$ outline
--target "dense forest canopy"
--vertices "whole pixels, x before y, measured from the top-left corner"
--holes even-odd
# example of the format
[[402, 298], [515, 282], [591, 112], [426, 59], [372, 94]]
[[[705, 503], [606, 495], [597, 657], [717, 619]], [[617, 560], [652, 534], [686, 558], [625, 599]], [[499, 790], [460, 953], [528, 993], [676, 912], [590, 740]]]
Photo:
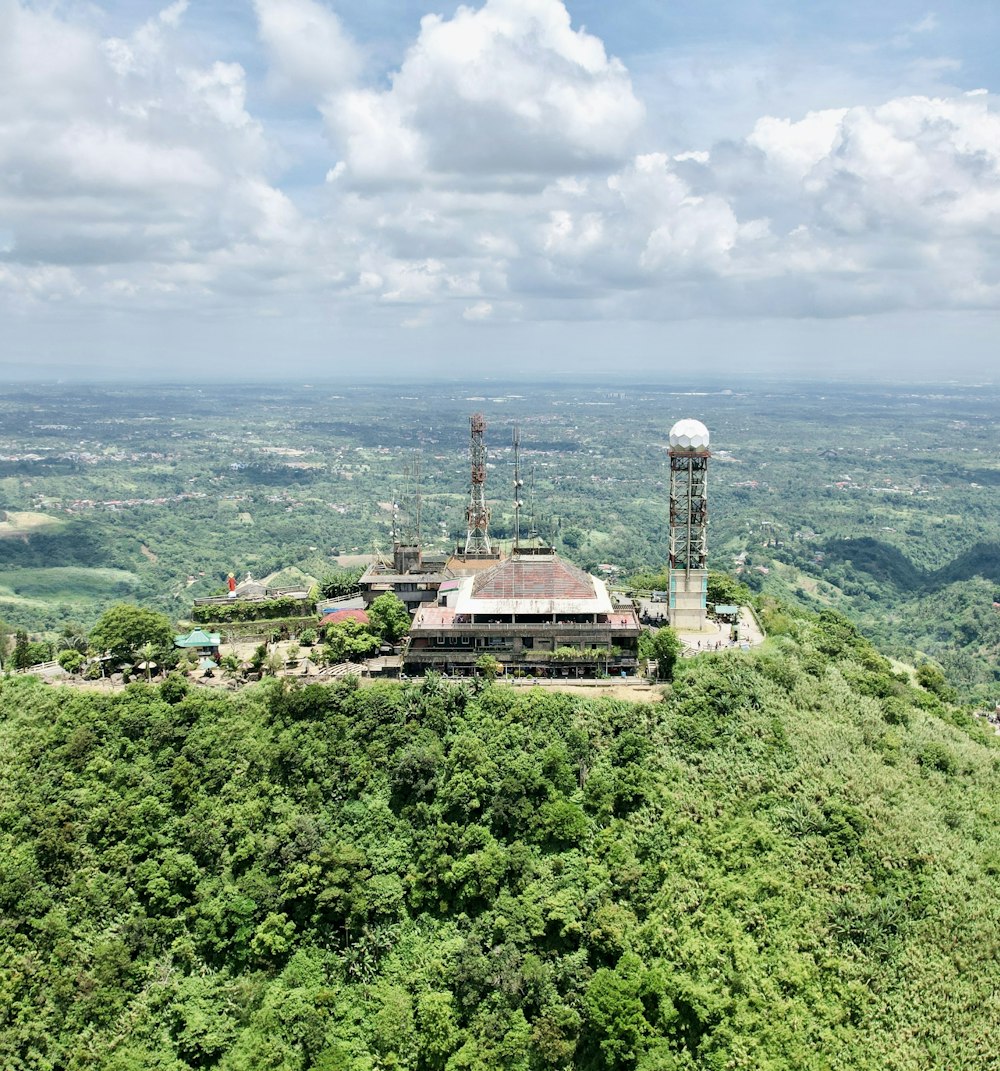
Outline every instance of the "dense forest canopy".
[[869, 1068], [873, 1071], [995, 1067], [1000, 971], [1000, 749], [982, 725], [948, 705], [944, 681], [927, 672], [918, 683], [897, 672], [835, 612], [811, 616], [765, 601], [771, 641], [758, 652], [713, 654], [681, 662], [661, 701], [637, 705], [538, 690], [447, 683], [431, 675], [419, 684], [296, 686], [277, 679], [230, 695], [136, 684], [117, 694], [86, 693], [15, 676], [0, 679], [0, 1066], [18, 1071], [64, 1068], [332, 1071], [467, 1071]]

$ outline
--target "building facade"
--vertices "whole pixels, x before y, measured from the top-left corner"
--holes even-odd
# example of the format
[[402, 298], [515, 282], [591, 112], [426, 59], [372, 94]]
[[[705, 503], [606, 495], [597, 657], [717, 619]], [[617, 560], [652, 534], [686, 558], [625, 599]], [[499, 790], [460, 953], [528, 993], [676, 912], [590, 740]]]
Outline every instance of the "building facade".
[[403, 672], [417, 676], [429, 669], [453, 675], [474, 675], [476, 660], [485, 653], [496, 658], [506, 672], [531, 676], [568, 678], [635, 674], [638, 665], [637, 650], [641, 627], [632, 604], [615, 605], [602, 581], [547, 550], [541, 553], [519, 552], [475, 574], [459, 578], [454, 586], [441, 592], [436, 604], [419, 607], [403, 650]]

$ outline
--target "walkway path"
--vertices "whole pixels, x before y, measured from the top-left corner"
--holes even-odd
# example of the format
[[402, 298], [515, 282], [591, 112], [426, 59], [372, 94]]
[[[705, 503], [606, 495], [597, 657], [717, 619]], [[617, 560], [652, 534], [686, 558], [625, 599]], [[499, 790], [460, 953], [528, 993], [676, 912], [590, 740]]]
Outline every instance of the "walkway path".
[[[737, 648], [742, 646], [755, 647], [763, 643], [764, 637], [755, 617], [748, 607], [744, 606], [741, 610], [739, 622], [739, 642], [734, 642], [730, 639], [731, 627], [728, 623], [708, 621], [705, 631], [676, 630], [683, 647], [682, 656], [689, 656], [702, 652]], [[667, 609], [663, 603], [647, 603], [643, 600], [643, 611], [653, 618], [654, 628], [666, 623]], [[663, 622], [656, 621], [658, 614], [663, 616]]]

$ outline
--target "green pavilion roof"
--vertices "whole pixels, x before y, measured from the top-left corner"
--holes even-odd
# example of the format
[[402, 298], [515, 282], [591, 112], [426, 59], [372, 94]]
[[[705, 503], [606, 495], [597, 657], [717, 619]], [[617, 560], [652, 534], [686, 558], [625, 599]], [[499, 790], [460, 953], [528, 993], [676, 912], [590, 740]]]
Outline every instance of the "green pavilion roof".
[[221, 641], [220, 633], [209, 633], [202, 629], [197, 628], [185, 635], [174, 635], [175, 646], [184, 648], [213, 647], [219, 646]]

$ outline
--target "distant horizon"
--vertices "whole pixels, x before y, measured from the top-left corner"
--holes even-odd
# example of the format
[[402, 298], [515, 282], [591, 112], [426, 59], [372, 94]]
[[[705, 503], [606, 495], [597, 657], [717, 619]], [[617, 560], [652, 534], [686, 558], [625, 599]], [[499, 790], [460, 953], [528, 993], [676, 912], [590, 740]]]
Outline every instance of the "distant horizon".
[[[410, 379], [396, 373], [336, 374], [289, 379], [289, 375], [238, 379], [231, 375], [194, 381], [187, 377], [170, 379], [154, 377], [138, 371], [130, 375], [110, 370], [104, 375], [84, 375], [84, 369], [69, 366], [58, 373], [40, 374], [36, 366], [8, 379], [9, 385], [20, 387], [73, 386], [101, 388], [115, 387], [200, 390], [273, 388], [278, 385], [290, 390], [385, 387], [395, 386], [402, 390], [417, 390], [431, 386], [449, 385], [456, 390], [491, 387], [507, 389], [523, 385], [570, 389], [575, 379], [580, 387], [597, 386], [625, 394], [645, 389], [662, 389], [674, 385], [685, 388], [676, 394], [717, 396], [738, 385], [768, 384], [810, 387], [880, 388], [903, 392], [919, 387], [1000, 388], [1000, 378], [970, 375], [945, 378], [913, 378], [901, 383], [898, 377], [850, 374], [797, 375], [771, 370], [744, 370], [736, 372], [660, 372], [644, 370], [629, 374], [629, 380], [623, 380], [622, 373], [586, 371], [474, 377], [429, 373]], [[706, 388], [703, 392], [696, 389], [700, 384]]]

